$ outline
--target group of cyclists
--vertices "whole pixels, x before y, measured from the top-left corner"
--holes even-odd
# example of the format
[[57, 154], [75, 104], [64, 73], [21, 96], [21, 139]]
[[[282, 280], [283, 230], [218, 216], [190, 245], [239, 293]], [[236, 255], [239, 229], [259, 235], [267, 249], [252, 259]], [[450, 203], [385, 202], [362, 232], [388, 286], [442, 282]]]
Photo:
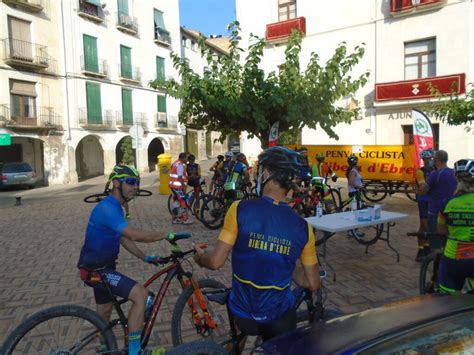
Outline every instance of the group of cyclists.
[[[321, 286], [313, 227], [293, 210], [285, 201], [288, 192], [294, 188], [295, 181], [324, 175], [335, 180], [336, 176], [324, 162], [324, 155], [318, 155], [316, 164], [310, 168], [305, 148], [299, 151], [277, 146], [267, 149], [259, 155], [255, 168], [257, 199], [238, 200], [234, 194], [238, 185], [250, 183], [249, 166], [245, 155], [228, 152], [219, 157], [213, 167], [212, 187], [219, 186], [235, 199], [226, 214], [223, 227], [210, 253], [196, 246], [194, 260], [198, 265], [212, 270], [219, 269], [232, 253], [232, 289], [229, 300], [229, 307], [240, 330], [249, 335], [260, 335], [265, 340], [296, 328], [295, 301], [290, 288], [291, 281], [314, 292]], [[140, 337], [148, 289], [115, 270], [120, 244], [132, 254], [145, 262], [153, 262], [158, 257], [144, 254], [134, 242], [146, 243], [173, 238], [172, 233], [142, 231], [131, 226], [124, 215], [122, 206], [135, 196], [139, 188], [140, 176], [135, 168], [117, 164], [109, 178], [113, 187], [109, 196], [92, 210], [78, 264], [82, 280], [93, 289], [98, 313], [108, 321], [113, 306], [105, 293], [103, 283], [93, 271], [98, 268], [105, 268], [107, 280], [114, 294], [133, 301], [128, 316], [130, 338], [128, 354], [139, 354]], [[419, 197], [429, 194], [428, 207], [420, 207], [420, 217], [423, 209], [426, 221], [420, 228], [430, 228], [430, 215], [438, 213], [437, 225], [439, 232], [446, 235], [448, 239], [441, 264], [441, 289], [449, 293], [461, 289], [460, 285], [465, 277], [474, 277], [474, 160], [461, 160], [456, 162], [454, 171], [446, 167], [447, 153], [439, 150], [430, 157], [426, 153], [422, 154], [426, 167], [422, 172], [424, 179], [419, 181]], [[189, 217], [182, 204], [183, 188], [192, 181], [199, 182], [202, 172], [192, 156], [182, 152], [172, 165], [169, 184], [179, 205], [172, 222], [188, 224]], [[350, 195], [356, 193], [362, 186], [362, 179], [357, 166], [357, 156], [351, 156], [348, 160], [349, 167], [346, 173]], [[452, 188], [452, 179], [458, 179], [455, 189], [448, 197], [443, 189]], [[426, 240], [419, 243], [424, 250]], [[430, 158], [436, 170], [431, 168]], [[419, 198], [420, 204], [427, 199]]]

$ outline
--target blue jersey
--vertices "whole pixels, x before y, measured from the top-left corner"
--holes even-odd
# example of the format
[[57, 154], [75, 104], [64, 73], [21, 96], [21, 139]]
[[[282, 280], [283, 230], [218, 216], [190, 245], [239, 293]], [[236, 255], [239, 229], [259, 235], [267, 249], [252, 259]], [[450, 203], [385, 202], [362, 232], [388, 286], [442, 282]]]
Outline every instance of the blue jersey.
[[87, 226], [84, 244], [81, 250], [78, 266], [99, 266], [114, 263], [118, 256], [120, 248], [120, 239], [124, 229], [129, 225], [124, 216], [124, 212], [118, 200], [112, 196], [108, 196], [95, 207], [92, 212]]
[[264, 197], [256, 200], [237, 201], [232, 204], [227, 214], [219, 239], [224, 242], [233, 246], [232, 253], [232, 265], [233, 279], [229, 305], [232, 312], [242, 318], [252, 319], [261, 323], [267, 323], [278, 318], [290, 308], [294, 306], [294, 298], [290, 288], [293, 272], [298, 258], [305, 265], [315, 265], [317, 261], [313, 228], [284, 202], [275, 201], [268, 197]]

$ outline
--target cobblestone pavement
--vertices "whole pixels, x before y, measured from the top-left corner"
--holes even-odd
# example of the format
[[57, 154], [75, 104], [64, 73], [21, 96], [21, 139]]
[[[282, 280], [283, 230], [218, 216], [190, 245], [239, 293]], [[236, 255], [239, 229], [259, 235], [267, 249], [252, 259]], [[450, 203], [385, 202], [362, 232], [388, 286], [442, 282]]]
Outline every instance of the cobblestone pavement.
[[[91, 185], [85, 191], [67, 192], [68, 186], [62, 190], [44, 189], [43, 196], [27, 200], [20, 206], [0, 204], [0, 231], [2, 271], [0, 277], [0, 342], [4, 341], [7, 334], [26, 317], [39, 310], [59, 304], [77, 304], [93, 308], [94, 304], [91, 289], [82, 285], [77, 274], [76, 264], [89, 214], [94, 205], [83, 203], [81, 199], [91, 191], [99, 193], [103, 179], [98, 179], [95, 187]], [[401, 256], [399, 264], [394, 253], [384, 242], [377, 242], [365, 255], [365, 247], [343, 233], [336, 234], [327, 243], [327, 256], [325, 260], [337, 271], [337, 281], [333, 281], [331, 272], [324, 284], [327, 297], [326, 305], [336, 307], [345, 312], [356, 312], [417, 294], [417, 285], [419, 264], [414, 261], [417, 246], [415, 238], [405, 236], [406, 232], [418, 229], [416, 204], [400, 194], [384, 200], [386, 210], [406, 212], [410, 215], [408, 219], [398, 223], [392, 229], [391, 241]], [[172, 226], [166, 205], [167, 196], [158, 195], [156, 173], [151, 173], [146, 179], [155, 193], [150, 197], [141, 197], [131, 203], [132, 222], [141, 228], [167, 231], [176, 230], [191, 230], [195, 241], [213, 243], [219, 232], [208, 230], [198, 222], [190, 226]], [[152, 343], [167, 346], [171, 344], [170, 328], [171, 312], [179, 293], [176, 282], [166, 296], [155, 325]], [[152, 266], [139, 261], [125, 251], [120, 254], [119, 268], [135, 279], [144, 281], [154, 270]], [[230, 261], [220, 271], [205, 271], [194, 264], [190, 263], [198, 277], [209, 277], [217, 279], [227, 285], [231, 284]], [[170, 252], [170, 247], [165, 241], [141, 246], [148, 254], [165, 255]], [[183, 247], [190, 246], [191, 241], [183, 241]]]

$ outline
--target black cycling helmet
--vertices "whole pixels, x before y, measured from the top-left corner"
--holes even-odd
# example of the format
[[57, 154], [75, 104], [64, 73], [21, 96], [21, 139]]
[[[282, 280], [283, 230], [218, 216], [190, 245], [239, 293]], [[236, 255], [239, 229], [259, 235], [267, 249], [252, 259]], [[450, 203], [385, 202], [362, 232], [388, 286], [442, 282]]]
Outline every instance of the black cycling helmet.
[[237, 160], [242, 162], [246, 160], [246, 157], [244, 153], [238, 153], [236, 157], [236, 161]]
[[196, 158], [195, 155], [191, 154], [188, 156], [188, 161], [195, 161]]
[[112, 180], [119, 179], [129, 177], [141, 178], [138, 171], [135, 167], [121, 164], [117, 164], [119, 165], [114, 166], [110, 175], [109, 176], [109, 181], [114, 181]]
[[324, 153], [320, 152], [316, 154], [316, 160], [320, 162], [324, 161], [325, 157], [324, 158]]
[[454, 168], [456, 177], [467, 180], [472, 181], [474, 180], [474, 159], [462, 159], [456, 162], [455, 161]]
[[348, 157], [347, 161], [349, 165], [349, 166], [353, 166], [357, 164], [358, 160], [358, 158], [356, 156], [352, 155]]
[[260, 190], [263, 191], [263, 185], [271, 179], [276, 180], [282, 187], [287, 189], [291, 188], [294, 177], [300, 174], [302, 169], [302, 158], [300, 154], [288, 148], [277, 146], [269, 148], [258, 156], [258, 165], [259, 169], [267, 169], [272, 175], [263, 182]]
[[218, 161], [223, 161], [224, 160], [224, 156], [222, 155], [218, 155], [217, 158]]

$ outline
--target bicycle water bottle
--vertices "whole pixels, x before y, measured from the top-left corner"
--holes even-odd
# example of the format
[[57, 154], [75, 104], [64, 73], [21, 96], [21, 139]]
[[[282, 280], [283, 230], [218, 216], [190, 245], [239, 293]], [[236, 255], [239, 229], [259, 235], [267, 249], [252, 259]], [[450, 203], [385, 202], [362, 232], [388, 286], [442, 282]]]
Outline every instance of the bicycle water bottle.
[[354, 197], [351, 204], [351, 211], [356, 211], [357, 209], [357, 201], [355, 197]]
[[151, 291], [149, 291], [148, 294], [146, 301], [146, 304], [144, 317], [145, 321], [147, 320], [151, 313], [154, 299], [155, 298], [155, 294]]
[[323, 208], [321, 202], [319, 201], [316, 207], [316, 216], [318, 217], [322, 217], [323, 213]]

